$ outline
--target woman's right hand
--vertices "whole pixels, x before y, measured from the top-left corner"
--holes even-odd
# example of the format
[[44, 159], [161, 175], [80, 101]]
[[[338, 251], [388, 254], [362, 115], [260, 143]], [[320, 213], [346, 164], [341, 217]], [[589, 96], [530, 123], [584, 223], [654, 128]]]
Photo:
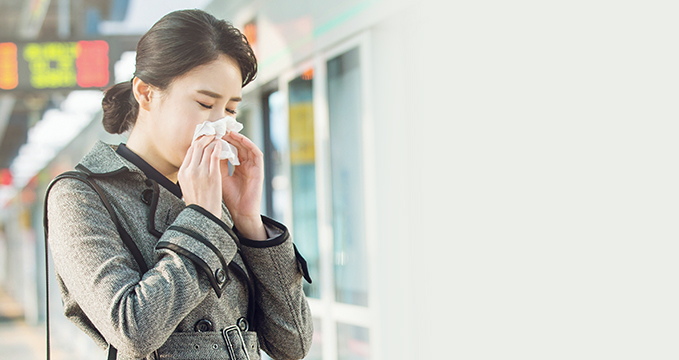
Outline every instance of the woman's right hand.
[[215, 135], [203, 136], [193, 142], [189, 148], [177, 175], [184, 199], [187, 205], [194, 204], [199, 205], [213, 214], [218, 218], [221, 218], [222, 212], [221, 202], [222, 198], [220, 163], [221, 141], [215, 141]]

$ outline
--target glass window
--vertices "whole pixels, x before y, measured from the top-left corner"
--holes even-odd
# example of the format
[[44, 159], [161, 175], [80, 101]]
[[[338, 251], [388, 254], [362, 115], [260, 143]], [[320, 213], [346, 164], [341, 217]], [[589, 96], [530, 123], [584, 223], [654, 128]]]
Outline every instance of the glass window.
[[268, 194], [267, 201], [267, 214], [274, 219], [285, 222], [285, 213], [288, 205], [289, 193], [288, 179], [284, 170], [284, 157], [288, 149], [288, 137], [286, 125], [284, 121], [283, 112], [285, 97], [280, 91], [271, 92], [267, 97], [268, 120], [267, 133], [268, 137], [265, 151], [267, 151], [267, 158], [265, 161]]
[[368, 328], [347, 324], [337, 323], [338, 353], [338, 360], [365, 360], [370, 359], [370, 355], [369, 332]]
[[331, 177], [333, 233], [334, 245], [334, 269], [336, 300], [340, 302], [364, 306], [368, 306], [368, 280], [364, 223], [362, 141], [362, 115], [361, 78], [358, 47], [328, 61], [327, 66]]
[[313, 325], [314, 327], [312, 344], [308, 354], [304, 359], [307, 360], [322, 360], [322, 348], [323, 344], [322, 327], [322, 323], [321, 319], [317, 318], [313, 318]]
[[320, 299], [318, 232], [317, 219], [315, 149], [314, 132], [312, 73], [308, 71], [305, 74], [289, 82], [289, 141], [291, 170], [290, 175], [292, 198], [292, 226], [294, 233], [294, 241], [300, 252], [304, 256], [308, 263], [310, 275], [314, 281], [311, 285], [304, 281], [304, 290], [307, 296]]
[[238, 109], [237, 120], [243, 124], [243, 129], [239, 132], [252, 140], [254, 132], [253, 129], [254, 122], [252, 118], [252, 114], [251, 110], [247, 108]]

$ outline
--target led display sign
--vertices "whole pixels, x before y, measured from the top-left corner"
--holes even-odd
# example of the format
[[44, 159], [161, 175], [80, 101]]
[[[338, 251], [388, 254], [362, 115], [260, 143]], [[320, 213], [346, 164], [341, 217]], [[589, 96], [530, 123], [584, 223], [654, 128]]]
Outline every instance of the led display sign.
[[17, 52], [17, 46], [12, 43], [0, 43], [0, 89], [9, 90], [16, 88], [18, 84], [18, 75]]
[[50, 42], [0, 42], [0, 92], [7, 91], [24, 91], [69, 89], [83, 89], [102, 88], [110, 85], [111, 77], [111, 67], [109, 42], [105, 40], [84, 40], [80, 41]]

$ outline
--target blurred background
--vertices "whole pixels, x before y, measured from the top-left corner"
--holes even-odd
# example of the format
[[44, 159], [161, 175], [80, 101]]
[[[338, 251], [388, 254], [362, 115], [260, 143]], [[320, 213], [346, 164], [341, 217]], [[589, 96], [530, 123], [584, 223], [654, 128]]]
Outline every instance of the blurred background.
[[[375, 189], [378, 178], [388, 175], [384, 170], [376, 171], [376, 127], [389, 126], [389, 112], [379, 113], [370, 99], [383, 90], [376, 89], [373, 69], [385, 67], [390, 57], [403, 58], [402, 49], [377, 54], [375, 43], [400, 40], [389, 31], [404, 32], [395, 21], [404, 12], [404, 3], [381, 1], [304, 1], [288, 3], [274, 1], [140, 0], [35, 0], [0, 2], [0, 214], [0, 291], [2, 295], [0, 352], [4, 358], [38, 359], [43, 357], [46, 296], [42, 214], [45, 188], [54, 176], [73, 167], [98, 139], [117, 145], [127, 137], [107, 134], [101, 126], [102, 88], [133, 78], [136, 44], [142, 34], [167, 12], [185, 8], [200, 8], [233, 23], [246, 34], [260, 62], [257, 81], [245, 88], [239, 118], [246, 128], [242, 131], [265, 152], [266, 182], [262, 212], [289, 225], [299, 249], [307, 258], [314, 283], [304, 285], [314, 313], [315, 339], [308, 359], [376, 359], [374, 331], [377, 312], [377, 285]], [[103, 352], [63, 317], [57, 286], [50, 287], [52, 350], [54, 359], [84, 359], [103, 358]], [[380, 137], [379, 142], [393, 141], [387, 137]]]
[[[677, 359], [679, 330], [679, 226], [679, 173], [678, 169], [679, 97], [679, 7], [672, 1], [543, 1], [331, 0], [0, 0], [0, 359], [44, 359], [45, 350], [45, 270], [42, 215], [45, 188], [54, 176], [73, 167], [98, 139], [117, 145], [127, 137], [106, 134], [101, 124], [102, 89], [133, 77], [136, 41], [164, 14], [182, 8], [201, 8], [240, 27], [252, 44], [259, 62], [258, 78], [244, 89], [238, 117], [246, 133], [264, 152], [266, 168], [262, 212], [287, 224], [308, 264], [314, 284], [304, 284], [314, 319], [314, 342], [307, 359]], [[49, 288], [53, 359], [103, 359], [105, 353], [64, 318], [57, 287]]]

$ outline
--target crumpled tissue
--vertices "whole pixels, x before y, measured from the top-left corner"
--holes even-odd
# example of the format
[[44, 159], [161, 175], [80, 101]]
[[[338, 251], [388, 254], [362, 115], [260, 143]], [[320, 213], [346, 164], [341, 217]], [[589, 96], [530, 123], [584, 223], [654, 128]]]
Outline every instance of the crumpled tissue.
[[221, 138], [228, 132], [232, 131], [239, 132], [243, 129], [243, 125], [230, 116], [227, 116], [223, 118], [212, 122], [206, 121], [196, 126], [192, 143], [195, 142], [198, 137], [205, 135], [207, 136], [214, 135], [222, 141], [222, 149], [220, 155], [220, 160], [228, 159], [230, 164], [235, 165], [240, 165], [237, 148]]

